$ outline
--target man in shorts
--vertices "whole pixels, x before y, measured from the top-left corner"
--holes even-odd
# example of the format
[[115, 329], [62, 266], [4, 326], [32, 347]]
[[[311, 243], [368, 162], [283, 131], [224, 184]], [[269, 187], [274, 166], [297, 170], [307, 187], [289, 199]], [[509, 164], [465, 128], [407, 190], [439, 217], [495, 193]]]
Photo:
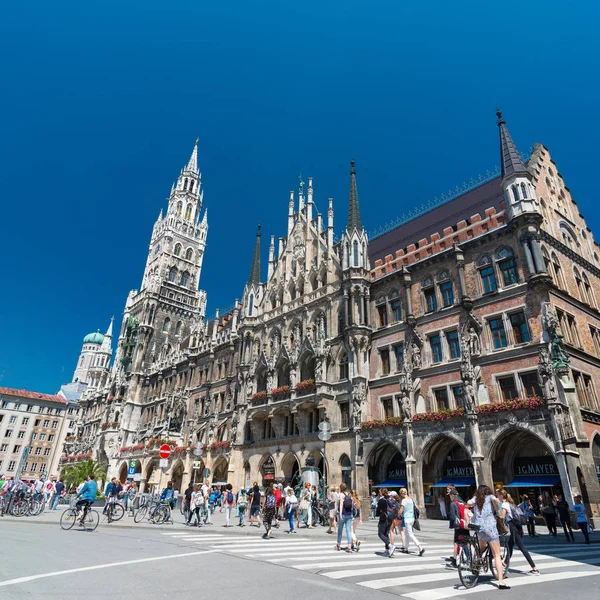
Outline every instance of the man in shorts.
[[456, 559], [457, 559], [460, 547], [459, 544], [464, 542], [465, 539], [469, 537], [470, 533], [466, 527], [461, 527], [461, 507], [464, 506], [464, 511], [470, 510], [459, 495], [456, 488], [451, 488], [448, 493], [450, 500], [449, 522], [450, 528], [454, 528], [454, 551], [452, 559], [449, 560], [449, 568], [456, 568], [457, 564]]

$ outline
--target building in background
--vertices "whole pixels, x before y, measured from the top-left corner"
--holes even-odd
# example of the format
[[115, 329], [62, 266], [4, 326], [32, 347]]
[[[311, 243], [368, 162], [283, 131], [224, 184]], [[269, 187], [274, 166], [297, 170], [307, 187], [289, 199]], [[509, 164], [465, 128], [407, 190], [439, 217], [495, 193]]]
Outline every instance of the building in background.
[[68, 414], [68, 402], [60, 396], [9, 388], [0, 388], [0, 473], [7, 477], [15, 477], [20, 476], [24, 479], [36, 479], [42, 476], [50, 476], [58, 474], [69, 417], [74, 416]]

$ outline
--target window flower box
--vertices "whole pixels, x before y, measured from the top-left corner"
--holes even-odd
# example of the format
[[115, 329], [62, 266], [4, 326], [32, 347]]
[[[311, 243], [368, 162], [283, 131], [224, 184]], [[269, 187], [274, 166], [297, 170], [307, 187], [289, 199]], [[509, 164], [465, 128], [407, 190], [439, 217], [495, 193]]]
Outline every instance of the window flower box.
[[313, 393], [316, 389], [315, 379], [308, 379], [297, 383], [296, 388], [296, 392], [299, 394], [306, 394]]
[[279, 400], [286, 399], [290, 398], [291, 392], [290, 387], [288, 385], [279, 387], [273, 389], [271, 393], [274, 400]]
[[256, 403], [263, 402], [267, 400], [267, 392], [265, 391], [255, 393], [251, 398], [251, 402]]
[[216, 442], [212, 442], [209, 447], [211, 451], [228, 449], [231, 445], [231, 443], [228, 439], [227, 441]]
[[546, 400], [536, 396], [525, 398], [517, 398], [513, 400], [508, 400], [500, 402], [486, 404], [478, 407], [476, 410], [478, 414], [488, 414], [514, 410], [525, 409], [534, 410], [546, 405]]
[[440, 422], [449, 420], [456, 417], [461, 417], [465, 415], [465, 411], [462, 407], [457, 409], [446, 409], [435, 411], [415, 414], [412, 418], [412, 422], [422, 422], [426, 421], [433, 422]]
[[364, 430], [382, 428], [392, 426], [396, 426], [401, 425], [403, 421], [402, 417], [392, 417], [392, 418], [380, 420], [374, 420], [361, 423], [361, 429]]

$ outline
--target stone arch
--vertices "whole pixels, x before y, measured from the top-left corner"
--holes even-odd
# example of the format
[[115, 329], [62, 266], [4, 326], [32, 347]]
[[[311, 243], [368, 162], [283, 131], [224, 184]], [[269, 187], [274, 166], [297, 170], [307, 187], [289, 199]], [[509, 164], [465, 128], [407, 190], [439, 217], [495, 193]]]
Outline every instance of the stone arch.
[[339, 459], [340, 481], [345, 484], [348, 490], [352, 490], [352, 478], [353, 480], [352, 462], [347, 454], [343, 453]]
[[122, 483], [123, 483], [127, 480], [128, 466], [128, 462], [124, 461], [120, 466], [118, 471], [119, 475], [118, 477], [121, 482]]
[[[445, 479], [452, 479], [448, 482], [460, 488], [467, 488], [475, 484], [475, 473], [471, 457], [471, 451], [460, 436], [453, 432], [445, 432], [436, 434], [426, 441], [421, 454], [420, 465], [422, 471], [424, 484], [428, 484], [434, 487], [440, 486], [445, 487]], [[453, 474], [447, 478], [449, 471]]]
[[[592, 455], [597, 462], [595, 463], [600, 466], [600, 432], [595, 432], [592, 438], [591, 445]], [[600, 468], [598, 465], [597, 469]]]
[[266, 484], [274, 482], [276, 473], [276, 463], [274, 459], [270, 454], [267, 454], [262, 456], [258, 465], [258, 476], [255, 480], [262, 480], [263, 484]]
[[300, 461], [294, 453], [290, 452], [285, 455], [281, 461], [281, 473], [286, 482], [294, 487], [294, 484], [297, 483], [295, 480], [299, 479], [300, 469]]
[[513, 434], [517, 434], [520, 439], [528, 436], [532, 436], [545, 446], [549, 453], [553, 454], [553, 447], [550, 442], [535, 431], [524, 427], [517, 423], [513, 425], [512, 424], [499, 429], [491, 440], [488, 446], [488, 460], [493, 461], [501, 446], [505, 442], [507, 437]]
[[[397, 473], [389, 473], [389, 468], [394, 462], [398, 463], [394, 468], [395, 471], [401, 470], [400, 463], [405, 461], [405, 453], [397, 445], [390, 441], [384, 440], [375, 445], [368, 454], [366, 461], [369, 481], [372, 481], [374, 486], [384, 485], [393, 489], [399, 487], [404, 487], [407, 485], [406, 478], [406, 466], [404, 462], [404, 471]], [[390, 484], [391, 480], [398, 485]], [[402, 458], [399, 461], [398, 457]]]
[[226, 484], [228, 480], [228, 460], [223, 456], [219, 456], [216, 460], [213, 465], [212, 474], [213, 485], [222, 484]]
[[159, 481], [160, 479], [159, 474], [160, 472], [158, 459], [154, 458], [150, 458], [145, 465], [142, 470], [142, 476], [146, 483], [144, 491], [150, 493], [152, 492], [154, 487], [159, 485]]
[[173, 488], [179, 492], [179, 493], [183, 493], [188, 483], [183, 481], [185, 467], [183, 462], [181, 459], [177, 459], [172, 466], [169, 476], [168, 480], [173, 481]]

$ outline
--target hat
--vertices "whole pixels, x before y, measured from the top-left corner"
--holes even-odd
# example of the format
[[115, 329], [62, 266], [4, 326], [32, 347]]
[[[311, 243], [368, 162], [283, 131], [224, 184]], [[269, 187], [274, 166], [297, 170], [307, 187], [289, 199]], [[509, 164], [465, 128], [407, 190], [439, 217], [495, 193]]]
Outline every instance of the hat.
[[393, 491], [392, 491], [388, 494], [391, 496], [396, 496], [398, 495], [397, 492]]
[[450, 488], [448, 491], [448, 495], [458, 495], [458, 492], [456, 488]]

